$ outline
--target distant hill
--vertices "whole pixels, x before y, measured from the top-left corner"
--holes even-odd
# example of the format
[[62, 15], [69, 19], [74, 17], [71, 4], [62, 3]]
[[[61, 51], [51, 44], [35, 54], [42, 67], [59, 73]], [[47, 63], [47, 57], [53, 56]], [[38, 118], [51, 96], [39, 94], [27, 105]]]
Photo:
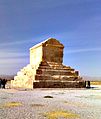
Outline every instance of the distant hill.
[[0, 77], [1, 79], [12, 80], [14, 79], [14, 75], [0, 75]]
[[101, 81], [101, 77], [96, 77], [86, 76], [82, 76], [84, 80], [89, 81], [87, 80], [92, 81]]

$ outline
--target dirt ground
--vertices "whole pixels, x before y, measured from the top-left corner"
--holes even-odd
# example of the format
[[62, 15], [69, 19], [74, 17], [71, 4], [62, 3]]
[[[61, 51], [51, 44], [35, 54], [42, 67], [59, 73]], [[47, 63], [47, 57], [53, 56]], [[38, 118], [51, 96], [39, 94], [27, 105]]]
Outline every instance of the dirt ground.
[[101, 85], [96, 85], [98, 86], [93, 86], [93, 88], [89, 89], [42, 89], [24, 90], [6, 89], [0, 89], [0, 119], [101, 119]]

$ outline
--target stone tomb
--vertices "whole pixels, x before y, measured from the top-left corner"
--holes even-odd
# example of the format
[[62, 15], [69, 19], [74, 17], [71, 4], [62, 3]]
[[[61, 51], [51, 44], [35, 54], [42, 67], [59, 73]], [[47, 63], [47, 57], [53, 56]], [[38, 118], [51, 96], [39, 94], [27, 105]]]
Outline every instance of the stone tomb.
[[74, 70], [74, 69], [69, 66], [66, 66], [62, 64], [63, 62], [63, 52], [64, 46], [57, 40], [53, 38], [50, 38], [46, 40], [45, 41], [40, 43], [36, 45], [31, 48], [30, 49], [30, 64], [29, 64], [18, 72], [17, 75], [18, 76], [15, 76], [13, 81], [11, 82], [12, 86], [12, 87], [21, 88], [31, 88], [29, 89], [38, 88], [73, 88], [77, 87], [77, 88], [81, 87], [85, 87], [85, 82], [80, 78], [79, 73], [79, 72]]

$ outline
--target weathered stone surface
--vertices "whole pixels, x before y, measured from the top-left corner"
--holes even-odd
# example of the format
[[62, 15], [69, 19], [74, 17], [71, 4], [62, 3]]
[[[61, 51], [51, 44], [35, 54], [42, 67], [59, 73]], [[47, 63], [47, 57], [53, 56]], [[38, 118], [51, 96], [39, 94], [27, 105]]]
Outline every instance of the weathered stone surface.
[[52, 82], [34, 82], [33, 87], [36, 88], [54, 88], [52, 87], [57, 88], [80, 88], [85, 87], [85, 83], [83, 81], [79, 82], [81, 81], [70, 81], [66, 82], [68, 81], [63, 82], [57, 81], [59, 82], [54, 82], [50, 81]]
[[51, 38], [47, 40], [36, 45], [31, 48], [30, 49], [30, 64], [25, 67], [18, 72], [17, 75], [18, 76], [15, 76], [13, 81], [12, 82], [12, 87], [25, 88], [40, 88], [59, 87], [69, 88], [70, 87], [84, 87], [84, 81], [80, 78], [79, 73], [79, 72], [74, 70], [74, 69], [69, 66], [66, 66], [62, 64], [63, 60], [63, 52], [64, 46], [57, 40], [53, 38]]

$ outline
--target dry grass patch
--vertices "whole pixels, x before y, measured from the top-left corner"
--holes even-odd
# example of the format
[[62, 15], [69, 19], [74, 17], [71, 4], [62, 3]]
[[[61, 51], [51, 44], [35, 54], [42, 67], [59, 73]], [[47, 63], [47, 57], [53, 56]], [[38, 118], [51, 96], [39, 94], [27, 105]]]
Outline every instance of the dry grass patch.
[[1, 105], [1, 108], [8, 108], [20, 106], [23, 105], [19, 102], [8, 102], [3, 105]]
[[32, 104], [29, 106], [34, 107], [43, 107], [45, 105], [39, 104]]
[[85, 103], [84, 103], [80, 102], [82, 103], [76, 102], [74, 102], [64, 101], [65, 104], [70, 106], [74, 106], [82, 108], [86, 108], [90, 106]]
[[101, 85], [101, 81], [91, 81], [91, 83], [90, 81], [91, 85]]
[[79, 119], [79, 115], [77, 114], [75, 114], [71, 112], [60, 110], [61, 111], [57, 111], [47, 112], [45, 115], [46, 118], [47, 116], [47, 119], [60, 119], [64, 118], [69, 119], [70, 118], [75, 119]]

